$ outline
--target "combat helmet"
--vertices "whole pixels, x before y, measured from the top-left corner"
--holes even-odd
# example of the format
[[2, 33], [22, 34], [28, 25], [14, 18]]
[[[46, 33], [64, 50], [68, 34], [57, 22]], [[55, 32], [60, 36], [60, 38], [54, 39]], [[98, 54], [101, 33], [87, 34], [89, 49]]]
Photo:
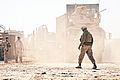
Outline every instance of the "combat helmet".
[[84, 30], [83, 31], [88, 29], [86, 28], [88, 27], [84, 26], [80, 28], [82, 29], [80, 30]]

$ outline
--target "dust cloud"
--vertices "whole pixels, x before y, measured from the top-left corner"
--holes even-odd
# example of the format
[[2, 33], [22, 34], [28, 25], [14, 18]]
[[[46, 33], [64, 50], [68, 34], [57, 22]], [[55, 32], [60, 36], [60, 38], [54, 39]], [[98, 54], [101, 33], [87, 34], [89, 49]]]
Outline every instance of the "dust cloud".
[[[80, 53], [80, 51], [78, 49], [80, 34], [83, 32], [79, 31], [78, 34], [70, 35], [66, 37], [64, 36], [66, 35], [62, 35], [62, 38], [57, 37], [58, 35], [58, 33], [48, 32], [47, 28], [45, 25], [44, 27], [40, 27], [25, 39], [24, 38], [25, 51], [24, 56], [28, 59], [42, 63], [77, 63], [78, 61], [78, 57]], [[93, 48], [92, 46], [93, 51], [93, 55], [97, 63], [106, 62], [119, 63], [119, 42], [120, 40], [118, 39], [106, 39], [106, 37], [101, 28], [97, 28], [91, 29], [92, 28], [88, 29], [93, 35], [94, 39]], [[87, 63], [91, 63], [86, 54], [83, 61], [83, 62]]]
[[[24, 40], [25, 50], [25, 54], [24, 52], [25, 57], [34, 61], [40, 62], [43, 63], [77, 63], [78, 61], [78, 57], [80, 53], [80, 51], [78, 50], [80, 34], [83, 32], [79, 31], [78, 32], [77, 34], [70, 35], [66, 37], [65, 35], [62, 35], [62, 38], [58, 37], [59, 34], [58, 33], [48, 32], [47, 28], [46, 26], [42, 26], [40, 27], [30, 35], [26, 38]], [[91, 30], [89, 29], [92, 33], [94, 37], [93, 51], [95, 58], [97, 62], [101, 62], [102, 60], [102, 58], [104, 50], [104, 34], [103, 35], [101, 28], [98, 33], [97, 30], [97, 28], [94, 28], [94, 31], [93, 29]], [[84, 58], [83, 62], [90, 62], [87, 56], [85, 54], [85, 60]], [[101, 37], [102, 35], [103, 37]]]

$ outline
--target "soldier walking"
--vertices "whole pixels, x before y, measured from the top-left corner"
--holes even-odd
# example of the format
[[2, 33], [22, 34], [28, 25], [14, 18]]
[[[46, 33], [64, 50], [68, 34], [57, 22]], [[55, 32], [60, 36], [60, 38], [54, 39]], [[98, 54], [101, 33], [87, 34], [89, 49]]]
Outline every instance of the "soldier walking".
[[[94, 57], [93, 56], [92, 48], [93, 40], [92, 34], [87, 30], [87, 27], [83, 27], [80, 29], [84, 32], [83, 33], [80, 38], [80, 42], [81, 42], [78, 48], [80, 51], [81, 50], [78, 60], [78, 64], [80, 64], [75, 68], [82, 68], [81, 65], [82, 61], [84, 57], [85, 53], [87, 54], [90, 60], [93, 64], [93, 68], [91, 69], [96, 69], [97, 68]], [[82, 49], [80, 49], [80, 48], [81, 48]]]

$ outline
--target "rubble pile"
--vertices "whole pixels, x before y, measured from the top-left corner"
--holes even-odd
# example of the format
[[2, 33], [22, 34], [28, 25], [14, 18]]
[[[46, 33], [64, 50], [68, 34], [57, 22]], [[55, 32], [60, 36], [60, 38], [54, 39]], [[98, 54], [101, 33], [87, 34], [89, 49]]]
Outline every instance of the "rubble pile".
[[112, 64], [98, 64], [98, 68], [100, 69], [95, 70], [91, 69], [91, 64], [83, 64], [83, 69], [77, 69], [75, 68], [76, 64], [59, 64], [61, 65], [53, 64], [46, 64], [30, 63], [26, 63], [22, 62], [24, 63], [14, 63], [8, 64], [0, 63], [0, 80], [84, 80], [82, 79], [87, 80], [101, 80], [106, 79], [104, 80], [108, 79], [112, 80], [112, 79], [116, 80], [120, 80], [120, 65]]

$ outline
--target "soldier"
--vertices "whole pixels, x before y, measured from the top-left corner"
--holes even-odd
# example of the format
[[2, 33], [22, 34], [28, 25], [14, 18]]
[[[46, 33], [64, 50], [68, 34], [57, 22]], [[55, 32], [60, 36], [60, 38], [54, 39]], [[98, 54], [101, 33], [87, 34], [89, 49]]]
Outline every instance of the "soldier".
[[22, 59], [23, 49], [23, 44], [21, 40], [20, 41], [20, 37], [17, 37], [17, 41], [15, 43], [15, 47], [16, 51], [15, 56], [16, 63], [18, 63], [18, 58], [19, 58], [21, 63], [22, 63]]
[[78, 63], [80, 65], [75, 68], [82, 68], [81, 65], [83, 59], [85, 54], [86, 53], [93, 64], [93, 68], [91, 69], [96, 69], [97, 68], [94, 57], [93, 56], [92, 48], [93, 40], [92, 34], [89, 32], [88, 31], [86, 27], [82, 27], [81, 29], [83, 32], [82, 36], [81, 34], [80, 42], [81, 42], [78, 48], [80, 51], [80, 46], [81, 48], [81, 52], [79, 56]]
[[4, 51], [4, 62], [7, 63], [8, 63], [8, 55], [9, 49], [11, 46], [11, 45], [9, 41], [7, 36], [4, 42], [3, 41]]

